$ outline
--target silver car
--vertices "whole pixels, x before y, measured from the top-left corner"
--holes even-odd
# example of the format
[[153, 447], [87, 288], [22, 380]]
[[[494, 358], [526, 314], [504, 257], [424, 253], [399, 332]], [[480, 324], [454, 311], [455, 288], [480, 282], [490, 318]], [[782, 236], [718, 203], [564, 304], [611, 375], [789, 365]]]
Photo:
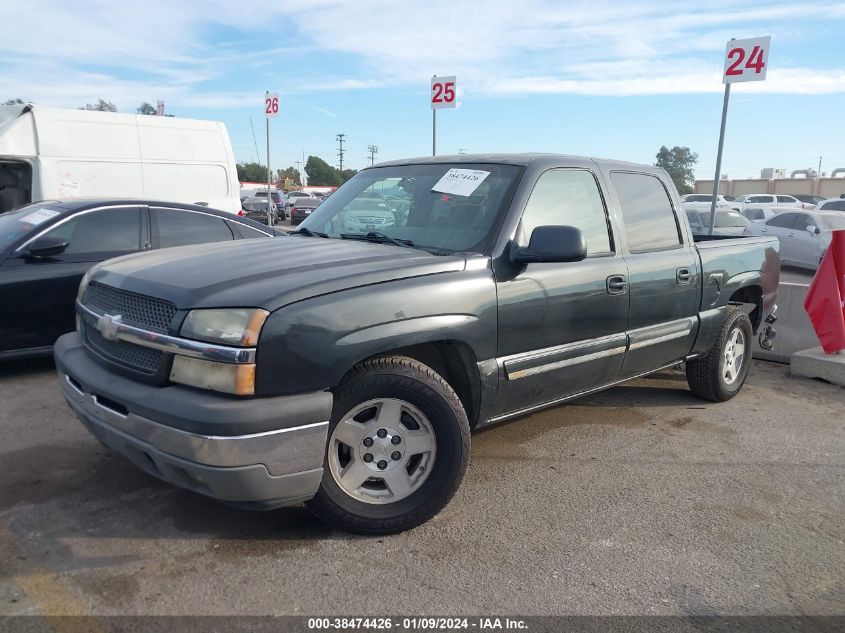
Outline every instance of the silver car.
[[845, 214], [837, 212], [825, 212], [792, 210], [787, 212], [783, 212], [767, 220], [752, 223], [745, 231], [745, 235], [762, 236], [777, 236], [780, 242], [780, 256], [782, 264], [811, 269], [817, 269], [823, 255], [831, 242], [831, 234], [833, 230], [845, 230]]
[[[739, 213], [733, 210], [721, 209], [717, 209], [716, 214], [716, 219], [713, 234], [727, 236], [742, 236], [751, 223], [749, 220]], [[710, 220], [711, 214], [708, 212], [699, 214], [705, 228], [704, 233], [709, 233]]]

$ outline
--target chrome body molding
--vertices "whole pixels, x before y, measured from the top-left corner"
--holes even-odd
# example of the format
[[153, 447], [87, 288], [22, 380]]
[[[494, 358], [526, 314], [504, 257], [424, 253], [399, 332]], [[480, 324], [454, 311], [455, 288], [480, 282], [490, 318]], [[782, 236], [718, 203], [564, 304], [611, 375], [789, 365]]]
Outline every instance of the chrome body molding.
[[212, 361], [235, 364], [254, 363], [256, 356], [256, 348], [241, 348], [191, 340], [150, 331], [127, 324], [120, 320], [120, 315], [108, 315], [83, 304], [77, 300], [76, 306], [79, 317], [89, 326], [95, 329], [108, 340], [121, 340], [140, 346], [181, 355]]
[[164, 425], [131, 412], [117, 410], [108, 399], [101, 399], [97, 394], [84, 392], [68, 375], [60, 372], [61, 386], [65, 399], [77, 415], [86, 422], [96, 424], [101, 431], [116, 432], [156, 448], [163, 453], [206, 466], [230, 468], [263, 464], [271, 476], [282, 476], [321, 468], [325, 451], [329, 420], [294, 427], [247, 435], [229, 436], [199, 435]]
[[605, 337], [516, 354], [497, 359], [499, 366], [503, 368], [507, 380], [514, 380], [612, 356], [677, 339], [690, 336], [694, 330], [697, 320], [696, 316], [686, 318], [634, 330]]

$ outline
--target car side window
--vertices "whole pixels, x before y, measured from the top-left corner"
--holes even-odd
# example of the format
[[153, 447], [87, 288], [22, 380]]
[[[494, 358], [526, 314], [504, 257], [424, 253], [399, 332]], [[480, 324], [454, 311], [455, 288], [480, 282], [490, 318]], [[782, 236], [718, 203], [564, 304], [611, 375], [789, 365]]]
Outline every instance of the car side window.
[[234, 235], [223, 219], [218, 217], [202, 213], [182, 210], [162, 208], [153, 208], [151, 212], [153, 242], [159, 248], [233, 240]]
[[248, 239], [265, 237], [269, 237], [267, 234], [238, 222], [228, 222], [229, 226], [235, 231], [244, 239]]
[[749, 220], [757, 220], [764, 219], [765, 215], [761, 209], [750, 209], [746, 214]]
[[784, 228], [793, 228], [798, 214], [792, 213], [785, 213], [774, 216], [766, 224], [769, 226]]
[[59, 238], [70, 242], [63, 254], [70, 255], [138, 251], [141, 247], [141, 209], [137, 207], [125, 207], [81, 213], [45, 234], [45, 237]]
[[532, 232], [537, 226], [572, 226], [581, 230], [586, 242], [588, 257], [607, 255], [613, 253], [608, 227], [606, 210], [595, 177], [591, 172], [581, 169], [553, 169], [542, 174], [533, 189], [524, 210], [517, 234], [516, 241], [519, 246], [527, 246]]
[[654, 175], [626, 172], [611, 172], [611, 178], [618, 194], [630, 253], [640, 253], [667, 250], [680, 247], [682, 240], [680, 229], [668, 194], [662, 182]]
[[790, 196], [778, 195], [777, 197], [776, 195], [777, 202], [794, 204], [797, 200]]

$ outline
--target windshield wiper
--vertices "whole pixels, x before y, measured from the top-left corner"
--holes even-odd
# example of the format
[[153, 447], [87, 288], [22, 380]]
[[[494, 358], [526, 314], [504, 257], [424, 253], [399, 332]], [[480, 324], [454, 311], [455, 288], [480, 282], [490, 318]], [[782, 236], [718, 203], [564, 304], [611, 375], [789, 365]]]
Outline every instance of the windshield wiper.
[[300, 228], [287, 234], [289, 235], [297, 235], [297, 234], [306, 236], [311, 237], [315, 236], [323, 238], [329, 238], [328, 234], [321, 232], [313, 231], [305, 227], [300, 227]]
[[376, 231], [371, 231], [365, 234], [341, 234], [340, 237], [344, 239], [354, 239], [370, 241], [380, 243], [390, 243], [397, 246], [406, 247], [414, 247], [414, 243], [410, 240], [393, 238], [383, 233]]

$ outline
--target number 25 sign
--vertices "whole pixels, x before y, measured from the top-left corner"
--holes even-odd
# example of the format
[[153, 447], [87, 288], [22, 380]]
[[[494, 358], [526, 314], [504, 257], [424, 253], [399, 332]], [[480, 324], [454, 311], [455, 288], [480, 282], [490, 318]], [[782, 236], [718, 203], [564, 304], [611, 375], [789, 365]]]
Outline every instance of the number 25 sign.
[[762, 37], [728, 41], [727, 46], [723, 77], [723, 83], [732, 83], [765, 80], [771, 36]]
[[456, 76], [434, 76], [431, 82], [431, 109], [452, 108], [456, 107]]

